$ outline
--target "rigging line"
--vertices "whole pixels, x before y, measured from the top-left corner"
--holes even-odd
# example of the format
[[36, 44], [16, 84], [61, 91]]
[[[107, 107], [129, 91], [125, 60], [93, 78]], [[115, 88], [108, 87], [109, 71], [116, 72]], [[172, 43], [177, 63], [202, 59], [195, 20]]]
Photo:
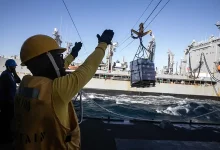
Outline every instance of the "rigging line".
[[[219, 109], [217, 109], [211, 112], [207, 113], [197, 116], [190, 118], [193, 119], [200, 118], [201, 117], [209, 115], [216, 112], [220, 111]], [[212, 84], [213, 87], [216, 94], [216, 96], [218, 96], [219, 98], [219, 96], [216, 89], [214, 85]], [[212, 78], [210, 78], [211, 80], [212, 82]], [[201, 55], [202, 57], [203, 52]]]
[[122, 42], [123, 43], [118, 46], [118, 47], [124, 44], [127, 40], [131, 38], [131, 36], [130, 36]]
[[[82, 42], [83, 42], [78, 30], [76, 26], [70, 13], [68, 9], [64, 0], [62, 0], [63, 3], [67, 11], [72, 22], [74, 26], [81, 41]], [[84, 44], [83, 45], [83, 46], [85, 50], [86, 51], [87, 51]]]
[[[151, 21], [144, 29], [146, 29], [154, 20], [160, 13], [170, 1], [170, 0], [167, 1], [167, 2], [160, 10]], [[157, 6], [159, 6], [159, 5], [162, 0], [160, 0], [160, 1], [157, 5], [149, 16], [148, 17], [144, 23], [145, 23], [154, 11], [155, 9], [156, 11]], [[121, 51], [128, 47], [134, 40], [131, 42], [122, 49], [121, 50]], [[127, 39], [125, 40], [128, 40], [131, 36]]]
[[167, 2], [160, 10], [151, 21], [144, 29], [146, 29], [154, 20], [160, 13], [170, 1], [170, 0], [167, 1]]
[[148, 17], [145, 21], [144, 24], [145, 24], [150, 17], [159, 5], [162, 1], [163, 0], [160, 0], [156, 6]]
[[125, 46], [125, 47], [120, 50], [120, 52], [125, 49], [132, 43], [133, 43], [135, 39], [134, 39], [129, 43]]
[[153, 1], [154, 0], [151, 0], [151, 1], [144, 11], [135, 24], [132, 28], [134, 28], [139, 21], [147, 10]]
[[213, 76], [210, 69], [208, 65], [206, 60], [205, 55], [204, 53], [200, 54], [203, 55], [205, 64], [208, 72], [209, 73], [211, 78], [215, 80], [216, 82], [220, 82], [219, 78], [218, 80], [214, 75]]
[[[134, 28], [139, 21], [145, 13], [153, 1], [154, 0], [151, 0], [151, 1], [146, 8], [139, 18], [133, 26], [132, 28]], [[123, 40], [122, 44], [119, 45], [123, 45], [123, 43], [124, 43], [132, 36], [129, 36], [129, 37], [124, 40]], [[126, 35], [126, 37], [127, 37], [127, 36]]]
[[[197, 116], [190, 118], [191, 119], [189, 120], [198, 118], [209, 115], [216, 112], [220, 111], [220, 109], [217, 109], [211, 112], [207, 113]], [[216, 89], [214, 85], [212, 83], [212, 85], [217, 97], [219, 97], [219, 96]], [[212, 82], [212, 78], [210, 78], [211, 80]], [[186, 119], [184, 120], [188, 120], [190, 119]], [[201, 57], [203, 54], [202, 52]], [[205, 59], [205, 58], [204, 57], [204, 59]]]
[[[78, 124], [81, 124], [83, 120], [83, 115], [84, 111], [83, 113], [83, 107], [82, 96], [82, 92], [80, 91], [75, 98], [74, 97], [73, 103], [76, 102], [76, 101], [79, 96], [79, 100], [80, 106], [79, 104], [80, 110], [80, 116], [78, 118], [79, 121]], [[74, 107], [78, 106], [75, 104], [74, 104]], [[77, 108], [75, 108], [75, 109], [76, 109]]]
[[[109, 113], [113, 114], [113, 115], [129, 119], [139, 120], [146, 121], [152, 121], [148, 119], [146, 119], [135, 117], [128, 116], [117, 113], [114, 112], [108, 109], [107, 109], [100, 105], [92, 99], [88, 97], [86, 93], [83, 91], [82, 90], [83, 96], [87, 99], [88, 99], [95, 105], [99, 107]], [[213, 113], [220, 111], [219, 109], [217, 109], [211, 112], [207, 113], [197, 116], [190, 118], [190, 121], [192, 119], [194, 119], [199, 118], [203, 116], [206, 116]], [[189, 120], [187, 117], [186, 119], [184, 119], [185, 121]]]
[[[213, 88], [217, 97], [219, 97], [219, 95], [216, 89], [214, 84], [212, 83]], [[211, 82], [213, 82], [212, 78], [210, 78], [211, 80]]]
[[150, 121], [152, 120], [139, 118], [135, 117], [132, 117], [124, 115], [117, 113], [114, 112], [108, 109], [107, 109], [100, 105], [92, 99], [88, 97], [86, 93], [83, 91], [82, 90], [83, 96], [87, 99], [88, 99], [95, 105], [108, 112], [109, 113], [114, 114], [116, 116], [124, 117], [124, 118], [137, 120]]
[[205, 113], [205, 114], [194, 117], [190, 118], [193, 119], [199, 118], [205, 116], [206, 116], [213, 113], [220, 111], [219, 109], [217, 109], [211, 112], [207, 113]]

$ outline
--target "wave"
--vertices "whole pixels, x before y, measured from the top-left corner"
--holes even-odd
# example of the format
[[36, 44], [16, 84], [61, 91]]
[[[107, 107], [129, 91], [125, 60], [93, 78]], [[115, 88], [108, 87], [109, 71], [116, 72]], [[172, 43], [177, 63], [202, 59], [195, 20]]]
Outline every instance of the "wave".
[[[86, 113], [93, 116], [98, 117], [98, 116], [103, 117], [110, 115], [110, 114], [94, 105], [91, 101], [91, 99], [103, 107], [108, 109], [114, 112], [124, 115], [136, 117], [140, 117], [144, 119], [161, 119], [180, 120], [184, 118], [190, 118], [211, 112], [217, 109], [220, 109], [220, 102], [218, 101], [205, 100], [193, 99], [185, 99], [177, 98], [173, 96], [150, 96], [152, 95], [145, 96], [129, 95], [121, 94], [123, 95], [110, 96], [105, 94], [87, 93], [87, 97], [90, 99], [83, 97], [83, 100]], [[215, 121], [219, 122], [220, 118], [220, 113], [216, 111], [216, 113], [205, 116], [195, 120]]]

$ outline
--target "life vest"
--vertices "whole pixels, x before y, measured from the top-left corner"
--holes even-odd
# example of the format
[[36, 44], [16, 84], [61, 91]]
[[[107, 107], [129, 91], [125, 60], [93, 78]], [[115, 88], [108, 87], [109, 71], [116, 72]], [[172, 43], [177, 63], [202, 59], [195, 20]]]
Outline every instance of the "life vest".
[[64, 119], [74, 120], [70, 122], [70, 129], [63, 126], [59, 120], [55, 112], [53, 105], [53, 98], [54, 100], [53, 94], [52, 85], [53, 81], [47, 78], [42, 77], [24, 76], [21, 83], [16, 96], [15, 101], [15, 111], [16, 129], [15, 144], [15, 148], [19, 150], [64, 150], [78, 150], [80, 142], [80, 135], [78, 123], [76, 126], [77, 120], [73, 118], [75, 117], [75, 112], [71, 101], [68, 105], [68, 109], [69, 115]]

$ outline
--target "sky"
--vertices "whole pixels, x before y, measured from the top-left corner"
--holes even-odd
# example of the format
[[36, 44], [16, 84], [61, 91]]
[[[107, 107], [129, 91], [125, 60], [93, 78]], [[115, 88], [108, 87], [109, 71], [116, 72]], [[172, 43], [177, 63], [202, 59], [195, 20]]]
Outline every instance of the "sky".
[[[220, 0], [171, 0], [162, 11], [149, 26], [147, 30], [151, 29], [152, 30], [156, 40], [156, 44], [155, 63], [158, 68], [162, 68], [162, 66], [167, 65], [167, 52], [169, 48], [175, 55], [175, 62], [180, 61], [184, 54], [183, 51], [193, 40], [199, 41], [207, 39], [212, 35], [219, 36], [219, 31], [215, 25], [216, 21], [220, 21]], [[91, 53], [92, 53], [97, 45], [97, 41], [96, 34], [101, 34], [106, 29], [111, 29], [115, 32], [113, 42], [118, 42], [119, 44], [113, 57], [114, 62], [116, 59], [122, 60], [124, 55], [126, 61], [132, 61], [139, 45], [139, 40], [136, 40], [125, 49], [122, 49], [133, 39], [130, 39], [120, 46], [124, 39], [128, 37], [131, 29], [148, 5], [151, 0], [113, 0], [109, 1], [101, 0], [65, 0], [68, 8], [80, 34], [85, 48], [82, 48], [79, 54], [78, 59], [82, 61]], [[4, 33], [0, 38], [0, 55], [8, 56], [13, 55], [19, 55], [21, 46], [26, 39], [31, 36], [37, 34], [45, 34], [51, 36], [54, 28], [58, 28], [61, 34], [63, 43], [62, 46], [66, 46], [65, 42], [68, 41], [74, 43], [80, 40], [75, 28], [72, 23], [62, 0], [0, 0], [0, 33]], [[160, 0], [154, 0], [134, 29], [138, 30], [139, 23], [145, 21], [151, 12]], [[145, 26], [147, 25], [168, 0], [163, 0], [158, 7], [146, 23]], [[147, 46], [150, 39], [152, 39], [148, 35], [143, 38], [144, 45]]]

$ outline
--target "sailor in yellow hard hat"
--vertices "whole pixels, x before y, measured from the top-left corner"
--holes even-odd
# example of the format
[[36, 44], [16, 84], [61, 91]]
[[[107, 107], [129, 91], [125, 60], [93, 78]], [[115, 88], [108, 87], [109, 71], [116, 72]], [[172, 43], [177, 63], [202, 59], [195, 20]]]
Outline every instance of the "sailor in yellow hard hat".
[[57, 149], [61, 150], [65, 149], [74, 150], [80, 148], [80, 132], [77, 117], [73, 106], [71, 100], [89, 81], [94, 75], [105, 54], [106, 49], [108, 44], [110, 44], [114, 34], [113, 30], [105, 30], [101, 36], [97, 35], [99, 43], [95, 50], [76, 71], [68, 75], [65, 74], [65, 70], [69, 65], [78, 55], [79, 50], [81, 49], [82, 43], [80, 42], [76, 43], [72, 50], [71, 54], [69, 55], [63, 61], [62, 53], [67, 49], [59, 47], [55, 40], [48, 36], [44, 35], [36, 35], [29, 38], [24, 42], [21, 48], [20, 55], [22, 65], [26, 65], [33, 75], [33, 76], [28, 75], [23, 77], [15, 101], [16, 134], [15, 143], [15, 148], [25, 150], [42, 150]]

